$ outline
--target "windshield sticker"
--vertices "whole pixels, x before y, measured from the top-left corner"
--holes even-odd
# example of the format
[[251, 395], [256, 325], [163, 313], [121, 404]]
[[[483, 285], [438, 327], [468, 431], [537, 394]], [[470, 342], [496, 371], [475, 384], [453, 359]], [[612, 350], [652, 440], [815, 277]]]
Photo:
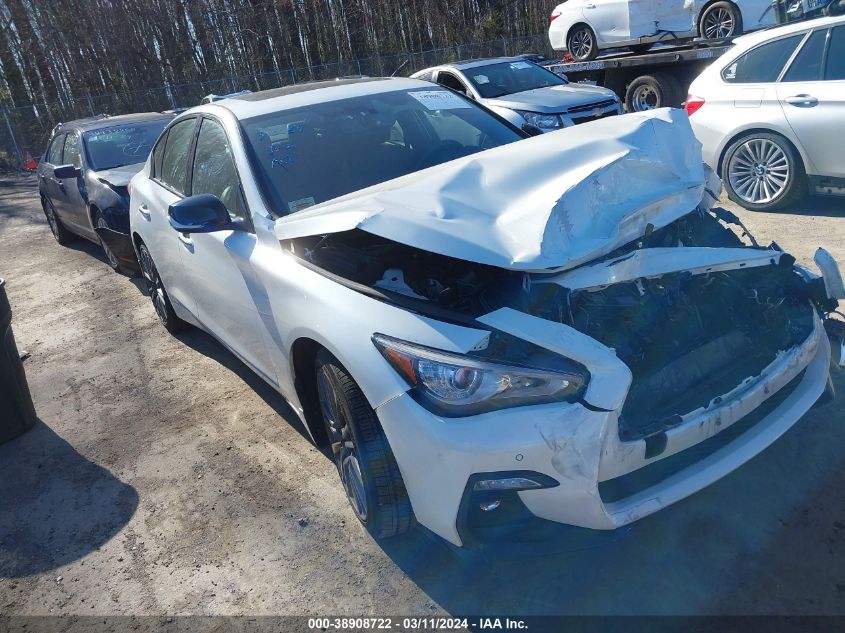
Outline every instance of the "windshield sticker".
[[515, 70], [531, 68], [532, 65], [527, 62], [522, 61], [518, 62], [513, 62], [509, 64], [510, 68]]
[[422, 104], [429, 110], [472, 108], [471, 105], [453, 93], [441, 90], [432, 90], [430, 91], [414, 91], [407, 93]]
[[477, 75], [474, 75], [473, 78], [476, 83], [480, 85], [484, 85], [490, 83], [490, 82], [489, 78], [485, 75], [481, 74]]
[[312, 195], [308, 197], [302, 198], [292, 201], [288, 202], [289, 212], [296, 212], [315, 205], [315, 199]]

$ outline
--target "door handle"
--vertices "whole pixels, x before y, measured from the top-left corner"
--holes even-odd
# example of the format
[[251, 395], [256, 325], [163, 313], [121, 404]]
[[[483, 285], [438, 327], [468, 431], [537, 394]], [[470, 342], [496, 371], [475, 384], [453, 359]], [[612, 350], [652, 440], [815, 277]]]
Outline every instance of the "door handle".
[[149, 220], [151, 216], [149, 208], [146, 204], [141, 204], [138, 208], [139, 213], [146, 219]]
[[177, 234], [180, 241], [188, 248], [193, 248], [193, 242], [189, 235], [184, 233], [178, 232]]
[[595, 9], [596, 7], [596, 5], [591, 3], [584, 6], [585, 9]]
[[805, 94], [801, 94], [784, 98], [787, 104], [798, 106], [805, 106], [810, 107], [818, 105], [819, 101], [816, 97], [810, 95]]

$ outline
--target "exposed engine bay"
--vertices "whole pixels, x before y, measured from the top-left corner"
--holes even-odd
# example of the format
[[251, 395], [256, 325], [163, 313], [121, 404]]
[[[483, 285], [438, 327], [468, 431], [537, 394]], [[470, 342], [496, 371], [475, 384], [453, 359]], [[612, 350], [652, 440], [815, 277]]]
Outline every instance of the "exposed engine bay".
[[[682, 416], [710, 404], [748, 378], [760, 374], [780, 353], [801, 343], [812, 333], [814, 306], [820, 300], [819, 287], [796, 271], [793, 258], [771, 247], [778, 256], [768, 265], [698, 274], [682, 271], [577, 291], [548, 281], [552, 274], [513, 271], [438, 255], [356, 230], [286, 241], [284, 246], [301, 259], [337, 277], [383, 293], [421, 307], [429, 304], [472, 319], [505, 306], [573, 327], [611, 348], [631, 370], [634, 378], [620, 418], [619, 432], [621, 440], [634, 440], [660, 433], [682, 422]], [[678, 247], [745, 248], [759, 253], [760, 248], [732, 213], [717, 208], [710, 211], [697, 210], [660, 229], [652, 231], [589, 265], [617, 259], [639, 249]]]

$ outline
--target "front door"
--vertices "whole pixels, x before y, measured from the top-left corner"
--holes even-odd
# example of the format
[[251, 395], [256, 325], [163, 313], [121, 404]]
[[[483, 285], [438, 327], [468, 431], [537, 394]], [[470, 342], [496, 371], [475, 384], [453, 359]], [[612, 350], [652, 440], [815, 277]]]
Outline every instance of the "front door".
[[842, 158], [845, 145], [845, 26], [839, 26], [832, 29], [821, 29], [813, 33], [803, 46], [777, 86], [777, 94], [787, 120], [812, 164], [806, 166], [809, 174], [841, 178], [845, 178], [845, 162]]
[[60, 214], [65, 222], [73, 225], [82, 233], [93, 237], [95, 234], [91, 225], [87, 205], [87, 195], [80, 146], [80, 138], [77, 132], [72, 131], [67, 133], [63, 153], [62, 164], [75, 166], [78, 171], [75, 177], [59, 179], [59, 188], [62, 193], [59, 204]]
[[187, 282], [193, 295], [199, 321], [230, 349], [266, 380], [276, 385], [276, 377], [265, 340], [267, 334], [257, 306], [266, 304], [267, 293], [252, 263], [257, 240], [241, 191], [240, 181], [226, 133], [220, 122], [210, 118], [202, 118], [190, 176], [191, 195], [214, 194], [225, 204], [233, 221], [239, 224], [239, 229], [192, 234], [181, 238], [181, 254]]

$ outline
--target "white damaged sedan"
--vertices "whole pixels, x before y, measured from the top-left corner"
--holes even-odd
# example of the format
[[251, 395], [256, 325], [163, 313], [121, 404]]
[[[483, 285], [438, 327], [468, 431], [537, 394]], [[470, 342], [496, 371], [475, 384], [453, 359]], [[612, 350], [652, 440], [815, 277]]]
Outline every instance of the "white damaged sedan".
[[307, 84], [232, 98], [186, 111], [170, 124], [131, 186], [131, 232], [157, 314], [171, 333], [190, 324], [211, 333], [290, 402], [317, 444], [329, 448], [355, 515], [376, 538], [406, 532], [416, 521], [455, 545], [474, 545], [544, 520], [602, 530], [623, 526], [681, 499], [727, 474], [774, 442], [830, 389], [831, 346], [823, 322], [845, 293], [837, 267], [824, 250], [817, 254], [822, 276], [801, 268], [780, 248], [754, 243], [732, 214], [714, 206], [720, 183], [702, 164], [701, 151], [683, 112], [666, 110], [620, 116], [533, 138], [468, 99], [420, 80], [356, 79]]

